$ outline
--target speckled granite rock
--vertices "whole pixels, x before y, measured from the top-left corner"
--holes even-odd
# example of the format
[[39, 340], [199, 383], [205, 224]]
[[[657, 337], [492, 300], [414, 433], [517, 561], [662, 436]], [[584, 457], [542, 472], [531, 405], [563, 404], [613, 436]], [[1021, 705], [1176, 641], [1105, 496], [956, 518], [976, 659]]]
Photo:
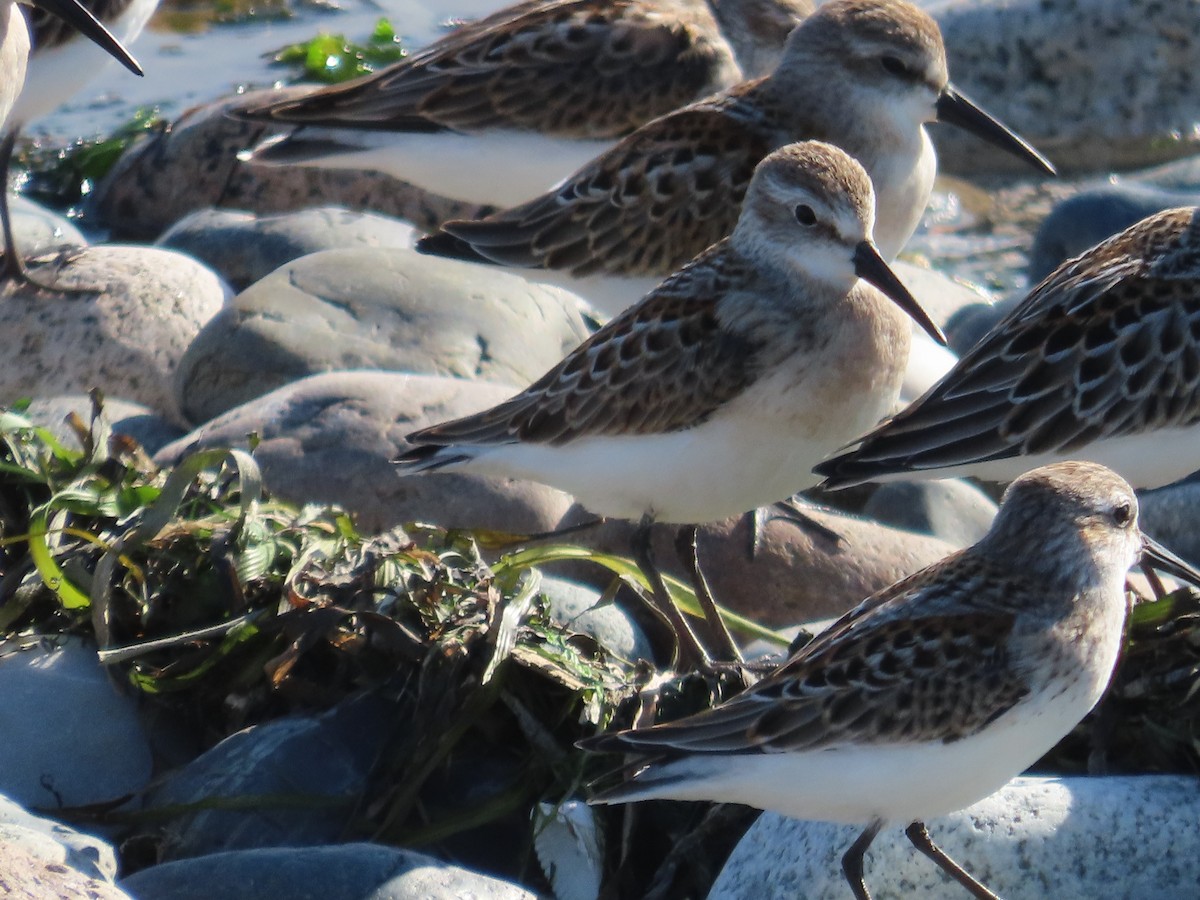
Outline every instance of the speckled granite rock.
[[19, 844], [6, 841], [0, 842], [0, 896], [23, 900], [132, 900], [128, 894], [106, 881], [85, 875], [59, 862], [51, 861], [29, 851]]
[[[1200, 791], [1194, 778], [1179, 776], [1130, 777], [1018, 778], [995, 794], [964, 811], [926, 823], [935, 842], [987, 886], [1005, 898], [1053, 898], [1057, 900], [1184, 900], [1200, 894], [1200, 844], [1194, 824], [1200, 816]], [[807, 900], [839, 900], [850, 895], [839, 860], [862, 828], [801, 821], [766, 813], [754, 824], [734, 850], [709, 895], [709, 900], [757, 900], [764, 897], [803, 897]], [[897, 900], [919, 897], [929, 900], [961, 900], [965, 892], [908, 842], [900, 826], [882, 831], [866, 855], [865, 878], [875, 900]]]
[[279, 386], [317, 372], [357, 369], [375, 369], [457, 376], [523, 386], [531, 382], [588, 336], [589, 328], [577, 299], [561, 290], [532, 284], [507, 273], [396, 249], [330, 250], [295, 260], [247, 289], [203, 329], [181, 361], [178, 378], [180, 406], [193, 422], [202, 422]]
[[437, 198], [401, 181], [376, 173], [303, 167], [259, 168], [239, 162], [236, 155], [268, 134], [263, 125], [239, 120], [227, 115], [232, 107], [259, 102], [268, 95], [283, 97], [283, 92], [250, 92], [189, 110], [169, 126], [139, 139], [125, 153], [88, 199], [86, 216], [111, 230], [120, 239], [152, 240], [191, 211], [212, 207], [225, 207], [265, 214], [329, 205], [394, 215], [427, 230], [449, 218], [475, 217], [483, 208]]
[[60, 875], [71, 872], [94, 885], [114, 882], [118, 869], [115, 851], [105, 840], [79, 831], [59, 822], [32, 814], [7, 797], [0, 795], [0, 896], [25, 896], [8, 884], [11, 893], [7, 893], [5, 879], [12, 876], [16, 868], [36, 873], [35, 861]]
[[535, 900], [536, 895], [510, 883], [482, 875], [409, 850], [363, 843], [310, 848], [276, 848], [229, 852], [163, 864], [139, 872], [122, 881], [121, 886], [140, 900], [259, 900], [276, 897], [297, 900], [405, 900], [455, 898], [483, 900]]
[[[948, 51], [950, 73], [956, 85], [1045, 153], [1063, 171], [1102, 171], [1117, 167], [1133, 167], [1195, 153], [1200, 146], [1200, 83], [1200, 33], [1195, 0], [935, 0], [926, 6], [940, 24]], [[936, 135], [942, 169], [963, 174], [999, 169], [1029, 173], [1020, 162], [955, 129], [939, 128]]]
[[369, 532], [415, 520], [456, 527], [538, 532], [552, 528], [570, 506], [571, 498], [555, 489], [529, 482], [456, 474], [434, 474], [401, 478], [390, 460], [408, 447], [403, 436], [420, 427], [485, 408], [513, 394], [512, 387], [445, 377], [357, 371], [320, 374], [285, 386], [220, 416], [160, 451], [154, 459], [161, 464], [173, 464], [193, 447], [246, 445], [248, 434], [261, 438], [255, 452], [269, 490], [288, 500], [338, 503], [357, 515], [361, 527]]
[[411, 226], [397, 219], [371, 213], [355, 212], [338, 207], [322, 206], [293, 212], [259, 216], [248, 212], [210, 208], [194, 212], [172, 226], [156, 243], [160, 246], [188, 254], [209, 266], [237, 290], [242, 290], [287, 263], [306, 255], [329, 249], [373, 247], [411, 247], [415, 232]]
[[0, 371], [0, 403], [31, 397], [88, 391], [92, 387], [146, 406], [171, 421], [181, 421], [171, 387], [173, 374], [185, 349], [206, 322], [221, 309], [229, 294], [215, 274], [187, 256], [153, 248], [104, 245], [86, 248], [57, 262], [36, 269], [39, 278], [68, 287], [97, 287], [103, 292], [58, 294], [7, 284], [0, 288], [0, 327], [9, 348]]

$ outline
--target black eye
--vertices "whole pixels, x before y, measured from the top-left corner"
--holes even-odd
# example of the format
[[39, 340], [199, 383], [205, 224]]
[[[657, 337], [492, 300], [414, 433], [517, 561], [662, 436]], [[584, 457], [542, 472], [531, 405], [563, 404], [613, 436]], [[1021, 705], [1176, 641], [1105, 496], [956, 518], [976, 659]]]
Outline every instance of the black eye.
[[880, 62], [885, 71], [895, 76], [904, 77], [910, 74], [908, 68], [898, 57], [888, 55], [881, 58]]
[[817, 221], [817, 217], [815, 212], [812, 207], [805, 204], [802, 204], [795, 207], [794, 214], [797, 222], [804, 227], [811, 227], [815, 225]]
[[1131, 524], [1134, 518], [1134, 512], [1132, 504], [1128, 502], [1123, 502], [1115, 506], [1112, 512], [1112, 517], [1115, 523], [1120, 527], [1126, 527]]

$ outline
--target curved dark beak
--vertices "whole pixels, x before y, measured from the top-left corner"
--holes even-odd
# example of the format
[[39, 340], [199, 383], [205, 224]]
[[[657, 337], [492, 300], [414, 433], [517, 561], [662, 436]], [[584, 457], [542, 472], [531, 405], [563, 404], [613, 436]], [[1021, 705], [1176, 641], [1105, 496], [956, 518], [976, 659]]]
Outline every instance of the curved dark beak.
[[857, 276], [873, 285], [891, 299], [920, 326], [936, 342], [943, 346], [948, 346], [948, 341], [942, 331], [919, 304], [882, 258], [872, 241], [863, 241], [856, 246], [853, 259]]
[[1158, 571], [1176, 578], [1200, 589], [1200, 571], [1152, 539], [1143, 534], [1143, 550], [1142, 563]]
[[1021, 137], [979, 107], [949, 84], [939, 94], [935, 107], [938, 121], [960, 127], [998, 148], [1026, 161], [1046, 174], [1057, 175], [1056, 169], [1046, 158]]
[[32, 5], [51, 13], [64, 21], [107, 52], [121, 63], [127, 69], [137, 75], [144, 75], [140, 65], [102, 23], [78, 0], [28, 0]]

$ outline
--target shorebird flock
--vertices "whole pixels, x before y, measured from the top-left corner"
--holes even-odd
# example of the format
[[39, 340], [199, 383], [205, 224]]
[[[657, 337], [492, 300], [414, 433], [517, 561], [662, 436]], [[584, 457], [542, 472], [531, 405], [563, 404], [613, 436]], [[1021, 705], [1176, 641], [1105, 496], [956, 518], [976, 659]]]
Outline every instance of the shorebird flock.
[[[743, 694], [699, 716], [593, 738], [585, 749], [637, 755], [624, 782], [595, 794], [597, 804], [664, 798], [737, 802], [792, 815], [864, 826], [842, 861], [853, 896], [868, 899], [862, 857], [881, 827], [903, 825], [913, 843], [977, 898], [997, 897], [934, 844], [923, 822], [978, 801], [1040, 758], [1096, 704], [1116, 667], [1127, 610], [1126, 573], [1142, 564], [1200, 586], [1200, 573], [1139, 532], [1135, 488], [1166, 483], [1200, 468], [1192, 448], [1200, 421], [1200, 226], [1194, 209], [1164, 211], [1059, 267], [916, 402], [892, 417], [914, 338], [945, 344], [939, 328], [888, 266], [914, 231], [931, 194], [937, 162], [925, 125], [941, 121], [967, 130], [1051, 175], [1049, 160], [951, 85], [941, 33], [928, 13], [899, 0], [645, 0], [527, 0], [459, 29], [395, 65], [346, 84], [239, 110], [238, 115], [285, 128], [249, 152], [252, 163], [381, 170], [445, 196], [500, 208], [476, 221], [447, 221], [418, 248], [480, 265], [504, 266], [577, 292], [613, 318], [536, 382], [499, 406], [415, 432], [397, 462], [400, 473], [463, 471], [536, 480], [567, 490], [595, 514], [638, 522], [632, 550], [652, 585], [654, 607], [677, 628], [679, 668], [711, 664], [706, 648], [671, 602], [649, 548], [652, 522], [692, 527], [786, 499], [824, 479], [829, 489], [889, 478], [970, 476], [1011, 483], [990, 532], [975, 545], [869, 598]], [[29, 47], [20, 13], [8, 3], [0, 113], [11, 136], [25, 119], [16, 96]], [[71, 0], [37, 0], [133, 68], [118, 42]], [[8, 240], [8, 270], [20, 262]]]

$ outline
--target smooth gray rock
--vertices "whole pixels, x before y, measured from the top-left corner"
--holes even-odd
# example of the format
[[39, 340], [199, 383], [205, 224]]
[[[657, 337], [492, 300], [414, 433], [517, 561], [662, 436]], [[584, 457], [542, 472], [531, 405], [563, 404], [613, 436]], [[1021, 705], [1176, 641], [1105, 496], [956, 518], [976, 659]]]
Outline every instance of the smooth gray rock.
[[30, 850], [19, 841], [0, 840], [0, 890], [5, 898], [19, 898], [23, 900], [130, 900], [130, 896], [108, 881], [83, 874], [59, 861], [48, 859]]
[[202, 327], [224, 304], [229, 293], [215, 274], [187, 256], [154, 248], [105, 245], [86, 248], [34, 269], [37, 278], [67, 287], [96, 289], [99, 293], [52, 293], [7, 283], [0, 288], [0, 328], [10, 349], [0, 367], [0, 403], [86, 391], [98, 386], [103, 392], [145, 405], [171, 421], [180, 422], [171, 380], [184, 351]]
[[863, 511], [864, 515], [885, 525], [932, 536], [960, 548], [974, 543], [988, 531], [997, 509], [997, 504], [979, 488], [962, 480], [943, 479], [927, 481], [893, 482], [881, 484], [868, 501]]
[[[1194, 825], [1200, 815], [1200, 791], [1195, 778], [1180, 776], [1128, 776], [1124, 777], [1018, 778], [1001, 790], [964, 811], [927, 822], [933, 840], [982, 883], [1009, 900], [1049, 898], [1056, 900], [1184, 900], [1200, 894], [1200, 837]], [[709, 894], [709, 900], [737, 900], [767, 897], [803, 897], [807, 900], [842, 900], [850, 894], [839, 860], [862, 828], [796, 820], [769, 813], [760, 817], [737, 845]], [[933, 900], [961, 900], [965, 892], [908, 842], [901, 826], [882, 831], [866, 854], [865, 879], [875, 900], [898, 900], [917, 897]]]
[[951, 350], [960, 356], [964, 354], [983, 338], [989, 331], [1023, 299], [1023, 294], [993, 304], [981, 303], [964, 307], [952, 316], [944, 328]]
[[237, 290], [242, 290], [287, 263], [306, 255], [328, 249], [370, 247], [411, 247], [414, 237], [413, 227], [397, 219], [375, 214], [350, 211], [339, 207], [324, 206], [293, 212], [260, 216], [247, 212], [212, 208], [196, 211], [178, 222], [159, 238], [157, 245], [188, 254], [208, 265]]
[[40, 255], [68, 248], [79, 248], [87, 245], [88, 241], [75, 225], [66, 218], [37, 204], [20, 194], [9, 195], [9, 202], [14, 238], [21, 255], [27, 257]]
[[571, 504], [570, 498], [558, 490], [530, 482], [446, 473], [401, 477], [390, 460], [409, 447], [404, 436], [421, 427], [486, 408], [514, 394], [515, 389], [485, 382], [425, 375], [354, 371], [316, 375], [281, 388], [228, 412], [161, 450], [155, 458], [160, 465], [174, 464], [193, 447], [245, 446], [251, 433], [261, 440], [255, 450], [267, 487], [277, 496], [297, 502], [338, 503], [355, 514], [364, 532], [379, 531], [410, 521], [430, 522], [448, 527], [485, 528], [512, 532], [540, 532], [553, 528]]
[[[76, 830], [54, 820], [33, 815], [5, 796], [0, 796], [0, 854], [16, 849], [45, 862], [64, 865], [89, 878], [111, 883], [115, 880], [118, 866], [114, 849], [105, 840]], [[0, 879], [7, 872], [0, 861]]]
[[[338, 841], [365, 786], [371, 766], [398, 718], [395, 705], [371, 694], [348, 699], [321, 716], [281, 718], [232, 734], [189, 764], [161, 779], [145, 798], [145, 809], [166, 811], [159, 848], [163, 861], [262, 847], [318, 845]], [[268, 801], [225, 807], [215, 800], [256, 797], [287, 798], [281, 806]]]
[[1038, 228], [1030, 254], [1028, 273], [1030, 284], [1036, 284], [1065, 260], [1076, 256], [1148, 216], [1165, 209], [1194, 206], [1200, 203], [1200, 194], [1166, 189], [1130, 182], [1122, 182], [1084, 191], [1057, 204]]
[[179, 403], [193, 422], [202, 422], [288, 382], [321, 372], [355, 369], [376, 369], [474, 378], [524, 386], [539, 377], [590, 333], [577, 298], [561, 290], [531, 283], [508, 273], [396, 249], [330, 250], [295, 260], [242, 292], [230, 307], [205, 327], [181, 362], [178, 379]]
[[141, 789], [150, 778], [152, 766], [150, 750], [141, 726], [134, 701], [114, 688], [98, 661], [96, 651], [73, 639], [55, 650], [41, 647], [0, 658], [0, 770], [0, 792], [28, 808], [55, 808], [61, 805], [76, 806], [113, 800]]
[[409, 850], [363, 843], [309, 848], [275, 848], [222, 853], [158, 865], [125, 878], [120, 885], [139, 900], [263, 900], [267, 898], [288, 898], [292, 900], [534, 900], [537, 896], [516, 885], [479, 874]]
[[[1157, 489], [1139, 492], [1139, 524], [1146, 533], [1185, 559], [1200, 565], [1200, 482], [1193, 476], [1186, 480]], [[1200, 466], [1200, 448], [1198, 448], [1197, 461]]]
[[591, 636], [608, 652], [630, 661], [640, 659], [652, 660], [656, 657], [648, 640], [640, 628], [615, 603], [597, 607], [601, 594], [593, 587], [560, 577], [543, 576], [542, 591], [546, 596], [549, 615], [556, 622], [574, 631]]
[[[172, 424], [142, 404], [106, 397], [103, 403], [103, 413], [114, 433], [127, 435], [133, 438], [150, 454], [183, 435], [184, 430]], [[34, 423], [47, 428], [61, 441], [67, 442], [68, 446], [78, 446], [75, 430], [66, 424], [68, 416], [75, 414], [87, 425], [91, 424], [92, 404], [90, 396], [83, 394], [69, 394], [36, 399], [30, 403], [25, 413]]]
[[[940, 25], [947, 48], [950, 75], [957, 86], [1048, 156], [1063, 171], [1103, 171], [1147, 165], [1195, 153], [1200, 145], [1200, 134], [1194, 126], [1200, 119], [1200, 37], [1194, 0], [940, 0], [926, 5]], [[956, 128], [936, 128], [940, 169], [965, 174], [998, 169], [1032, 175], [1033, 169]]]

